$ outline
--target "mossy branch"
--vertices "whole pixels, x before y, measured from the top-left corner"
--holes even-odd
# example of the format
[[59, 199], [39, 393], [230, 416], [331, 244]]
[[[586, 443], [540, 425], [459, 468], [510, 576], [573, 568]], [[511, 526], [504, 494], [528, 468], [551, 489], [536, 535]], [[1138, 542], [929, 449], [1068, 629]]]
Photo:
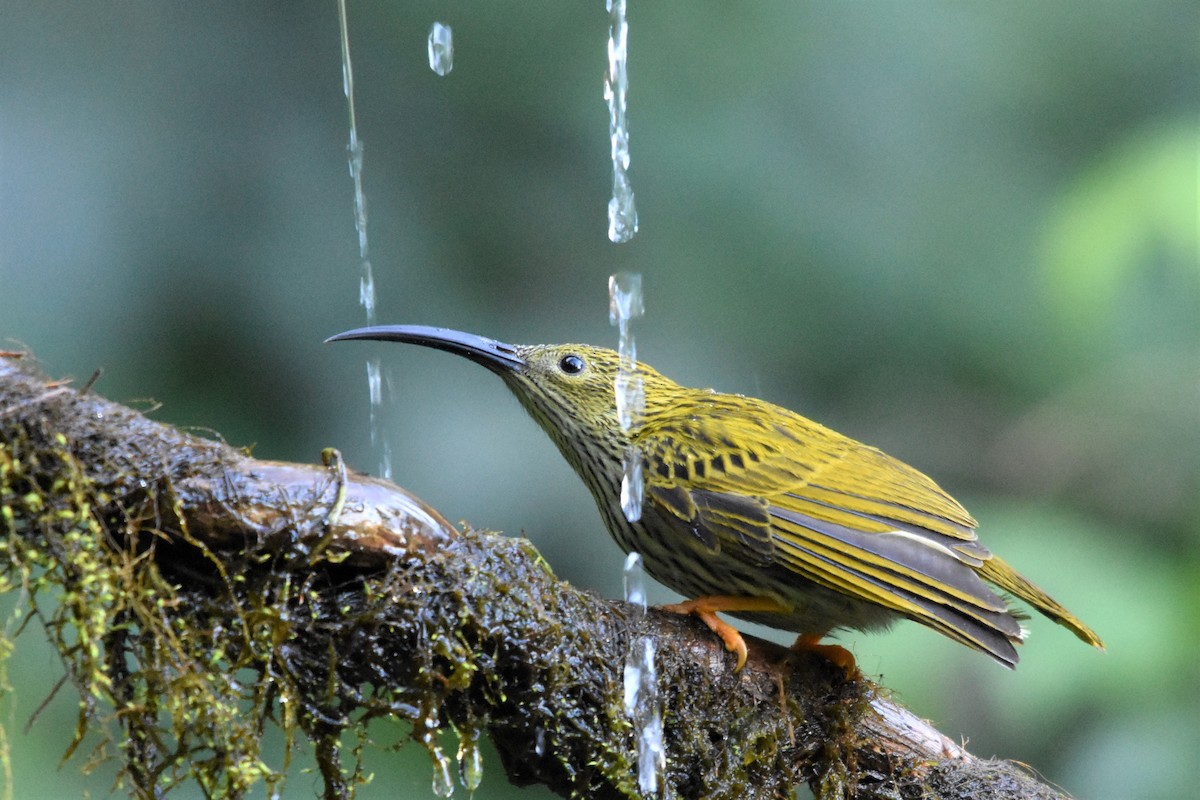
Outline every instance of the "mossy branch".
[[633, 733], [623, 711], [623, 663], [637, 637], [654, 636], [665, 720], [666, 780], [678, 798], [787, 798], [804, 782], [820, 797], [899, 798], [1061, 798], [1011, 763], [979, 760], [889, 699], [886, 691], [866, 680], [852, 680], [823, 660], [754, 640], [747, 668], [733, 675], [731, 658], [699, 622], [598, 597], [557, 581], [528, 541], [472, 530], [458, 531], [420, 501], [389, 483], [344, 470], [336, 457], [323, 467], [262, 461], [219, 443], [189, 435], [87, 391], [45, 379], [12, 353], [0, 355], [0, 589], [24, 587], [82, 698], [74, 748], [96, 723], [120, 726], [125, 783], [137, 797], [157, 797], [184, 780], [198, 782], [208, 796], [241, 797], [256, 783], [279, 784], [285, 765], [268, 765], [259, 749], [265, 727], [279, 726], [291, 748], [310, 740], [330, 799], [352, 796], [361, 778], [359, 758], [370, 719], [399, 716], [431, 754], [435, 772], [450, 780], [449, 760], [439, 749], [438, 732], [450, 726], [458, 735], [468, 783], [473, 749], [482, 731], [491, 735], [514, 784], [544, 783], [561, 796], [637, 798]]

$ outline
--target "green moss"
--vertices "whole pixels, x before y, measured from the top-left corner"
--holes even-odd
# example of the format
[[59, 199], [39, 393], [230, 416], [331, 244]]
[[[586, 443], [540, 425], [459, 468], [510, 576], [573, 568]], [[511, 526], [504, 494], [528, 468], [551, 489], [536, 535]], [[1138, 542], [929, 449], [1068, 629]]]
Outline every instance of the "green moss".
[[[573, 740], [583, 727], [601, 738], [620, 718], [619, 687], [611, 687], [611, 704], [571, 693], [582, 652], [567, 629], [539, 627], [540, 607], [488, 602], [529, 582], [527, 570], [550, 574], [527, 543], [466, 531], [434, 559], [423, 553], [393, 559], [389, 569], [364, 575], [342, 566], [346, 553], [305, 546], [306, 531], [321, 530], [329, 509], [318, 503], [291, 505], [286, 523], [261, 531], [257, 539], [217, 553], [189, 524], [180, 487], [164, 478], [114, 500], [92, 483], [62, 436], [25, 431], [0, 443], [1, 589], [25, 588], [34, 617], [40, 619], [81, 694], [79, 721], [65, 755], [70, 756], [90, 730], [109, 730], [111, 741], [122, 742], [123, 778], [139, 795], [163, 795], [185, 781], [195, 781], [207, 796], [240, 797], [258, 783], [278, 787], [301, 731], [312, 742], [329, 797], [350, 797], [366, 779], [359, 763], [369, 724], [376, 717], [409, 719], [413, 738], [429, 751], [436, 774], [451, 774], [438, 735], [451, 722], [467, 759], [487, 722], [482, 708], [532, 709], [548, 742]], [[595, 769], [605, 775], [630, 775], [629, 746], [623, 737], [610, 742]], [[282, 764], [267, 764], [260, 749], [264, 731], [271, 724], [284, 730], [287, 744]], [[498, 666], [518, 661], [537, 664], [544, 679], [529, 685]], [[560, 749], [557, 764], [566, 773], [574, 772], [570, 749]], [[543, 708], [547, 696], [558, 698], [555, 709]], [[554, 606], [562, 599], [546, 596], [540, 602]], [[137, 484], [115, 476], [107, 484]]]
[[264, 636], [251, 634], [239, 658], [228, 658], [210, 646], [219, 635], [208, 622], [213, 616], [180, 613], [199, 598], [164, 579], [152, 555], [155, 542], [127, 543], [120, 529], [149, 509], [128, 507], [125, 519], [105, 518], [95, 510], [111, 501], [91, 484], [59, 433], [36, 439], [24, 432], [0, 442], [0, 505], [4, 524], [0, 573], [4, 588], [24, 588], [33, 617], [40, 620], [80, 693], [78, 724], [64, 756], [70, 756], [90, 730], [122, 728], [130, 735], [111, 738], [122, 742], [129, 780], [142, 791], [165, 790], [190, 776], [212, 794], [237, 797], [257, 782], [277, 775], [258, 758], [259, 721], [266, 716], [263, 702], [256, 703], [233, 677], [239, 669], [263, 664]]

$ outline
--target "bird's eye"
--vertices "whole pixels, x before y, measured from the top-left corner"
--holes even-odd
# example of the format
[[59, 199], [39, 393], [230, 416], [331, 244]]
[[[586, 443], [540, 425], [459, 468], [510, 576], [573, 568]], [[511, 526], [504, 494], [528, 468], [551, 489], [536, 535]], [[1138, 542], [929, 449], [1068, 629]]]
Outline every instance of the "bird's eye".
[[584, 370], [585, 366], [585, 362], [583, 358], [574, 354], [564, 356], [560, 361], [559, 366], [564, 373], [571, 375], [578, 374]]

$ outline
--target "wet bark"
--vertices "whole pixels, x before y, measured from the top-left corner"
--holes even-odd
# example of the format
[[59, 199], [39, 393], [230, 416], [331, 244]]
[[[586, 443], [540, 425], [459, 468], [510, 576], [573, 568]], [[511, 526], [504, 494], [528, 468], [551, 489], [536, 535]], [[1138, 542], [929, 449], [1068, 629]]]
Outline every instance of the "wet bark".
[[[310, 742], [324, 778], [324, 797], [350, 797], [359, 778], [353, 757], [345, 757], [346, 734], [364, 736], [368, 720], [387, 715], [411, 721], [414, 740], [431, 751], [435, 772], [447, 764], [435, 734], [450, 725], [470, 747], [476, 736], [490, 734], [514, 784], [543, 783], [562, 796], [638, 797], [634, 735], [623, 711], [623, 665], [638, 637], [654, 637], [665, 723], [666, 779], [673, 797], [786, 798], [805, 782], [818, 797], [897, 798], [1061, 798], [1012, 762], [980, 760], [890, 699], [885, 689], [810, 654], [794, 654], [766, 641], [751, 640], [749, 663], [734, 675], [732, 657], [698, 621], [595, 596], [558, 581], [528, 541], [454, 527], [421, 501], [390, 483], [347, 470], [334, 452], [318, 465], [265, 462], [218, 442], [189, 435], [95, 394], [40, 376], [25, 357], [0, 356], [0, 483], [9, 588], [34, 586], [30, 602], [48, 603], [36, 582], [47, 576], [60, 590], [57, 610], [40, 612], [77, 688], [93, 697], [87, 714], [116, 720], [130, 739], [123, 751], [126, 784], [135, 796], [158, 796], [165, 779], [181, 777], [233, 796], [275, 773], [238, 768], [259, 763], [258, 736], [273, 723]], [[236, 738], [219, 732], [243, 719], [247, 724]], [[258, 682], [234, 681], [229, 676], [250, 669]], [[220, 707], [235, 709], [237, 718], [221, 718]]]

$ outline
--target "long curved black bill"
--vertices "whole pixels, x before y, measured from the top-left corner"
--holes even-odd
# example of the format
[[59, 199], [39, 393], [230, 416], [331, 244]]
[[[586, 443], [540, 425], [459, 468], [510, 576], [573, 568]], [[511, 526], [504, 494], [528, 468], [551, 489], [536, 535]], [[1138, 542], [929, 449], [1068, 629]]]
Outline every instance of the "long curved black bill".
[[442, 350], [465, 357], [497, 373], [522, 369], [526, 363], [514, 346], [476, 335], [450, 329], [418, 325], [386, 325], [354, 329], [331, 336], [325, 342], [349, 340], [376, 340], [409, 343]]

